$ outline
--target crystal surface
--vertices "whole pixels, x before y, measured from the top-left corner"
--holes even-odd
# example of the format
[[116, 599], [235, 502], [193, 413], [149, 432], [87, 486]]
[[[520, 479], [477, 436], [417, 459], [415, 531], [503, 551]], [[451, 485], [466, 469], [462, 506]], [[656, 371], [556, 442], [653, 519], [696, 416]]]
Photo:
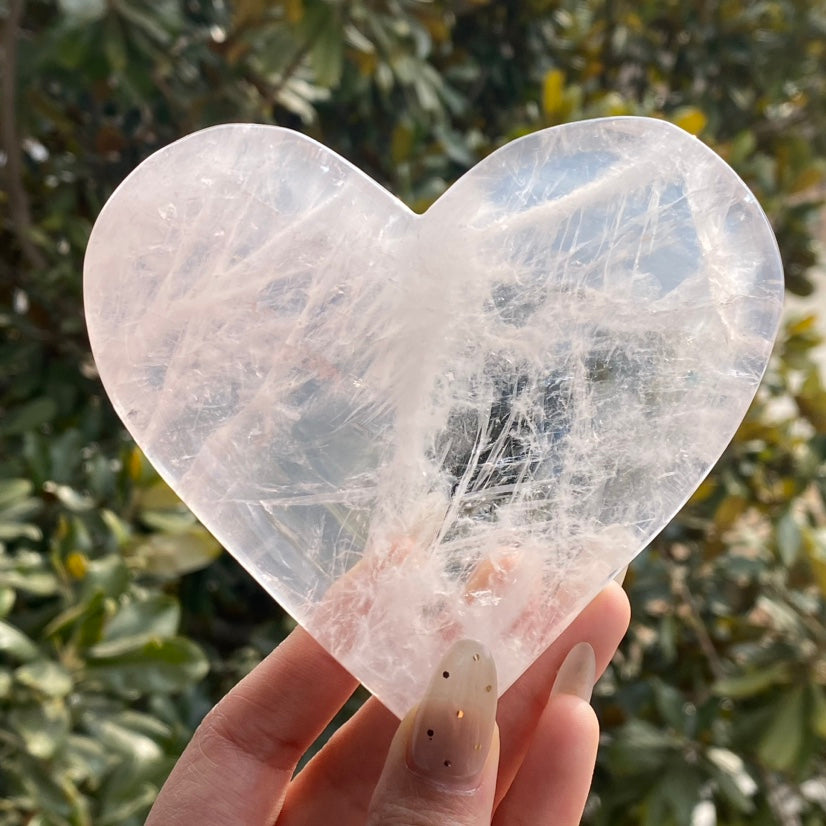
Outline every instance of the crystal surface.
[[472, 637], [492, 650], [504, 692], [618, 570], [638, 553], [686, 501], [724, 449], [749, 405], [766, 365], [782, 308], [782, 270], [774, 238], [758, 203], [729, 167], [701, 142], [663, 121], [618, 117], [567, 125], [529, 135], [501, 148], [465, 175], [423, 215], [416, 214], [339, 156], [304, 136], [277, 127], [229, 124], [193, 134], [156, 153], [134, 171], [106, 204], [93, 230], [84, 268], [88, 329], [100, 375], [119, 415], [160, 473], [258, 582], [394, 712], [401, 715], [418, 699], [440, 654], [457, 638]]

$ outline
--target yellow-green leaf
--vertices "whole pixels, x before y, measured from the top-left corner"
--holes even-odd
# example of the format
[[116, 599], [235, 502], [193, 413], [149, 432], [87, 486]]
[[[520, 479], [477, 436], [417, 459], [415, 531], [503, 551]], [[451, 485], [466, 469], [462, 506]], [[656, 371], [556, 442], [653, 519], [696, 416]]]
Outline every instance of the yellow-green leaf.
[[554, 115], [559, 113], [563, 106], [564, 98], [565, 75], [560, 69], [553, 69], [546, 73], [543, 81], [542, 98], [542, 106], [546, 115]]
[[675, 112], [672, 119], [674, 124], [693, 135], [697, 135], [701, 133], [707, 124], [707, 118], [703, 111], [696, 107], [683, 107]]

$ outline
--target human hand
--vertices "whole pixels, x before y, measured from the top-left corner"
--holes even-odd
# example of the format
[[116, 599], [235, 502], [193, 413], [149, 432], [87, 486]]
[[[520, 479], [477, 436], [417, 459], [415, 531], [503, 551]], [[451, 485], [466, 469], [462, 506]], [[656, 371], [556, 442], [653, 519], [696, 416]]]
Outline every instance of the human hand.
[[[299, 760], [355, 689], [357, 682], [301, 628], [297, 629], [211, 711], [202, 723], [160, 793], [145, 826], [328, 826], [388, 826], [394, 824], [477, 826], [544, 823], [577, 826], [590, 788], [598, 741], [598, 723], [588, 701], [593, 683], [612, 657], [630, 622], [628, 601], [619, 585], [609, 584], [535, 664], [503, 695], [496, 710], [493, 666], [482, 647], [464, 640], [448, 652], [422, 702], [401, 723], [373, 697], [342, 727], [300, 773], [292, 778]], [[454, 732], [447, 738], [436, 737], [436, 728]]]

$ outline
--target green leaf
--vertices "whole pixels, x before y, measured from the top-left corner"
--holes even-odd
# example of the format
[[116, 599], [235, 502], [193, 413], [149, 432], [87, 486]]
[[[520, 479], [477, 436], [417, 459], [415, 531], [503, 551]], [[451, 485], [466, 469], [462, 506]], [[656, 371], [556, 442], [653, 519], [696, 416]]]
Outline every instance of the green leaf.
[[160, 533], [179, 534], [191, 530], [196, 523], [194, 516], [187, 510], [142, 510], [141, 515], [141, 521], [149, 528]]
[[5, 699], [9, 698], [11, 694], [13, 683], [13, 677], [12, 672], [4, 668], [0, 668], [0, 698]]
[[139, 810], [147, 800], [146, 789], [157, 789], [171, 766], [163, 747], [156, 737], [132, 726], [133, 719], [124, 714], [102, 719], [96, 715], [85, 715], [84, 724], [91, 734], [102, 743], [110, 755], [117, 754], [120, 758], [119, 765], [108, 777], [101, 790], [100, 799], [108, 818], [107, 823], [117, 811], [123, 816]]
[[66, 16], [74, 18], [79, 22], [87, 23], [99, 18], [105, 14], [107, 6], [106, 0], [59, 0], [59, 5], [61, 10]]
[[[701, 790], [705, 780], [695, 766], [686, 765], [684, 760], [679, 760], [666, 771], [657, 786], [659, 792], [674, 816], [674, 822], [681, 824], [690, 824], [695, 806], [702, 799]], [[661, 820], [651, 826], [660, 826]]]
[[62, 757], [68, 776], [77, 784], [91, 781], [95, 784], [105, 775], [112, 762], [112, 754], [100, 740], [96, 738], [77, 734], [71, 734], [67, 737]]
[[770, 667], [766, 667], [747, 673], [722, 678], [716, 681], [713, 686], [713, 690], [717, 695], [736, 699], [742, 699], [756, 696], [778, 685], [788, 684], [790, 680], [790, 673], [789, 664], [781, 662]]
[[108, 798], [104, 798], [102, 807], [106, 814], [101, 817], [95, 826], [121, 826], [125, 823], [136, 825], [142, 823], [149, 809], [157, 796], [159, 784], [141, 783], [131, 790], [131, 795], [124, 797], [122, 794], [120, 802], [114, 802]]
[[174, 692], [183, 690], [204, 677], [208, 670], [208, 661], [199, 647], [185, 638], [151, 640], [138, 647], [110, 656], [96, 656], [90, 652], [87, 667], [88, 676], [92, 679], [101, 681], [118, 691], [127, 693], [140, 692]]
[[310, 57], [316, 82], [320, 86], [326, 88], [335, 88], [339, 84], [343, 67], [344, 33], [335, 4], [318, 3], [312, 9], [308, 10], [301, 25], [306, 32], [311, 45]]
[[795, 398], [800, 412], [814, 427], [820, 433], [826, 433], [826, 390], [823, 386], [819, 373], [813, 370], [808, 374]]
[[805, 533], [806, 540], [805, 545], [806, 556], [809, 564], [811, 566], [813, 577], [822, 595], [826, 597], [826, 529], [822, 528], [810, 530]]
[[83, 590], [87, 598], [98, 592], [106, 596], [114, 598], [120, 597], [127, 589], [130, 583], [129, 571], [121, 558], [116, 555], [110, 555], [89, 562], [85, 579], [83, 581]]
[[118, 74], [123, 74], [128, 64], [128, 48], [121, 22], [114, 16], [109, 16], [104, 20], [102, 48], [112, 72]]
[[801, 531], [792, 513], [788, 511], [778, 520], [775, 533], [778, 550], [783, 564], [790, 568], [796, 562], [802, 546], [802, 536]]
[[46, 638], [72, 634], [74, 643], [78, 648], [83, 649], [98, 642], [101, 638], [102, 630], [108, 615], [107, 605], [111, 605], [111, 601], [106, 598], [101, 592], [95, 592], [83, 600], [71, 606], [56, 616], [46, 627], [43, 633]]
[[38, 513], [42, 508], [42, 500], [32, 497], [27, 498], [19, 498], [11, 502], [6, 503], [0, 510], [0, 522], [7, 523], [21, 523]]
[[47, 697], [64, 697], [70, 693], [74, 684], [70, 674], [63, 666], [51, 660], [39, 659], [21, 666], [14, 672], [15, 679], [19, 684], [24, 685]]
[[[189, 512], [185, 505], [180, 498], [164, 480], [153, 477], [151, 484], [136, 491], [136, 505], [141, 510], [173, 511], [178, 512]], [[135, 473], [142, 474], [144, 466], [148, 466], [148, 463], [138, 451], [131, 453], [130, 460], [135, 467]]]
[[99, 516], [113, 538], [116, 546], [119, 548], [123, 547], [128, 541], [130, 537], [130, 533], [129, 524], [112, 511], [106, 508], [99, 509]]
[[27, 499], [34, 490], [34, 486], [30, 480], [23, 478], [15, 479], [0, 479], [0, 510], [17, 501]]
[[677, 655], [677, 642], [680, 632], [680, 626], [675, 616], [667, 612], [661, 619], [658, 625], [658, 643], [666, 662], [673, 662]]
[[661, 680], [657, 679], [653, 681], [654, 694], [657, 708], [665, 722], [672, 728], [679, 732], [684, 731], [685, 719], [684, 709], [686, 702], [683, 696], [678, 690]]
[[659, 770], [668, 756], [679, 747], [679, 741], [671, 734], [643, 720], [632, 719], [617, 731], [606, 751], [607, 758], [613, 772], [619, 776]]
[[776, 712], [768, 727], [760, 739], [757, 752], [763, 764], [772, 769], [787, 772], [795, 767], [804, 745], [804, 736], [809, 723], [805, 700], [805, 687], [799, 686], [785, 693], [778, 702]]
[[[3, 766], [4, 771], [9, 778], [13, 777], [17, 788], [21, 791], [17, 800], [23, 810], [36, 813], [25, 820], [26, 826], [86, 826], [91, 826], [88, 821], [72, 820], [72, 805], [68, 798], [79, 799], [79, 792], [66, 776], [56, 776], [51, 772], [43, 770], [43, 759], [29, 753], [20, 753], [16, 759]], [[54, 763], [59, 762], [59, 753], [54, 756]], [[12, 821], [16, 826], [21, 821]]]
[[811, 695], [812, 723], [812, 727], [816, 735], [822, 739], [826, 739], [826, 692], [822, 686], [815, 683], [810, 683], [809, 687]]
[[96, 656], [106, 656], [100, 653], [108, 643], [115, 642], [121, 644], [126, 641], [134, 648], [153, 638], [173, 637], [177, 632], [180, 619], [180, 606], [175, 598], [162, 594], [157, 594], [144, 599], [132, 601], [123, 605], [107, 624], [103, 636], [103, 642], [94, 649]]
[[36, 516], [43, 508], [43, 503], [41, 499], [33, 497], [16, 497], [5, 502], [0, 508], [0, 540], [12, 540], [22, 538], [38, 541], [42, 535], [39, 527], [32, 522], [32, 517]]
[[14, 659], [21, 661], [27, 661], [35, 659], [39, 653], [37, 646], [22, 632], [15, 627], [9, 624], [4, 621], [0, 621], [0, 652]]
[[[14, 605], [16, 597], [16, 593], [13, 588], [0, 584], [0, 619], [6, 617], [10, 612]], [[2, 583], [2, 575], [0, 575], [0, 583]]]
[[116, 752], [128, 758], [134, 766], [156, 762], [163, 757], [163, 751], [156, 741], [150, 737], [121, 724], [113, 719], [102, 719], [88, 715], [84, 720], [84, 725], [88, 730], [107, 750]]
[[716, 747], [708, 748], [706, 753], [708, 770], [717, 783], [719, 794], [731, 805], [739, 811], [746, 813], [753, 811], [754, 807], [753, 797], [758, 790], [758, 786], [753, 777], [749, 774], [741, 757], [727, 749]]
[[[131, 730], [149, 737], [160, 743], [171, 740], [173, 736], [173, 730], [169, 725], [149, 714], [136, 711], [132, 709], [126, 709], [112, 716], [112, 720], [118, 724]], [[164, 697], [159, 699], [169, 699]]]
[[20, 539], [27, 539], [33, 542], [36, 542], [42, 539], [42, 531], [35, 525], [18, 522], [0, 522], [0, 541], [8, 541]]
[[76, 513], [88, 512], [95, 507], [95, 501], [90, 497], [79, 492], [70, 486], [62, 484], [57, 484], [53, 482], [46, 482], [43, 487], [44, 491], [53, 495], [69, 510]]
[[[155, 44], [159, 46], [168, 46], [172, 39], [173, 33], [172, 29], [176, 28], [180, 22], [177, 9], [177, 4], [159, 4], [149, 13], [140, 8], [133, 0], [123, 0], [118, 5], [118, 11], [130, 24], [145, 34]], [[164, 11], [164, 15], [158, 14], [158, 6]]]
[[62, 745], [69, 731], [70, 721], [66, 706], [60, 701], [52, 700], [40, 704], [16, 707], [9, 712], [8, 718], [11, 729], [21, 737], [30, 755], [41, 759], [50, 759]]
[[45, 397], [39, 397], [15, 409], [4, 417], [0, 426], [0, 430], [8, 436], [19, 435], [28, 431], [36, 430], [48, 422], [52, 421], [57, 415], [57, 405], [53, 399]]
[[220, 555], [222, 547], [204, 527], [195, 524], [183, 533], [169, 534], [154, 534], [144, 541], [137, 544], [129, 552], [129, 560], [138, 568], [159, 576], [173, 577], [201, 569], [209, 564]]
[[54, 572], [47, 567], [47, 562], [40, 553], [29, 551], [20, 551], [15, 556], [0, 557], [0, 587], [9, 588], [18, 591], [39, 596], [48, 596], [56, 593], [59, 587], [59, 582]]
[[756, 141], [754, 133], [748, 130], [741, 131], [732, 141], [729, 156], [729, 162], [736, 167], [745, 162], [754, 151], [756, 147]]

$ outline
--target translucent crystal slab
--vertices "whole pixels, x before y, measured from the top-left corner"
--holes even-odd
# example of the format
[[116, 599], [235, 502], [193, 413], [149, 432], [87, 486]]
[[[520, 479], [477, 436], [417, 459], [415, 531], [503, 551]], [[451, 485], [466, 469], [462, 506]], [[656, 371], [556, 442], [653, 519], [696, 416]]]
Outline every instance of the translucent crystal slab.
[[773, 234], [754, 197], [724, 162], [696, 139], [662, 121], [617, 117], [539, 131], [503, 147], [470, 171], [423, 215], [415, 214], [349, 163], [307, 137], [276, 127], [228, 124], [194, 134], [150, 156], [114, 193], [94, 227], [85, 264], [86, 311], [93, 350], [104, 384], [125, 424], [159, 471], [219, 540], [284, 607], [398, 715], [417, 699], [442, 651], [457, 637], [475, 637], [493, 650], [503, 692], [621, 567], [628, 563], [674, 515], [719, 457], [749, 405], [768, 360], [782, 305], [782, 270]]

